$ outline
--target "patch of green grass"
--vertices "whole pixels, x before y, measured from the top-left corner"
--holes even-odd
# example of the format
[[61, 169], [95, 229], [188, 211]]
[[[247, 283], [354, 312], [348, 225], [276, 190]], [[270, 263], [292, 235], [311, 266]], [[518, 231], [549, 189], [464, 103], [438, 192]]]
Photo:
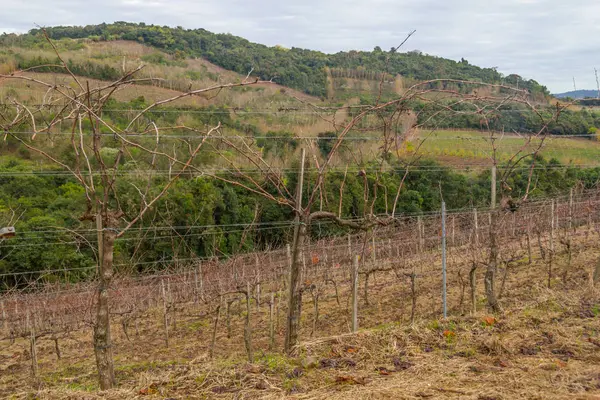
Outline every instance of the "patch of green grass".
[[229, 357], [227, 358], [217, 358], [215, 361], [215, 368], [222, 369], [233, 369], [242, 364], [246, 363], [248, 359], [244, 358], [233, 357]]
[[50, 386], [60, 386], [72, 391], [79, 391], [94, 392], [98, 390], [98, 385], [95, 374], [89, 374], [90, 366], [82, 363], [73, 363], [62, 369], [54, 371], [48, 374], [44, 374], [41, 378], [44, 383]]
[[200, 374], [194, 378], [195, 383], [196, 383], [199, 385], [203, 385], [206, 380], [207, 376], [208, 378], [208, 373], [202, 373]]
[[210, 327], [210, 321], [206, 320], [200, 320], [191, 323], [187, 325], [187, 329], [193, 331], [197, 331], [201, 329], [202, 328], [206, 328]]
[[[420, 153], [433, 158], [455, 157], [463, 159], [480, 160], [489, 160], [491, 149], [490, 142], [485, 139], [489, 136], [486, 132], [442, 130], [438, 130], [430, 134], [425, 132], [418, 138], [425, 141], [421, 147]], [[586, 139], [552, 137], [545, 140], [544, 147], [541, 151], [541, 155], [548, 159], [555, 158], [564, 164], [587, 165], [600, 165], [600, 143]], [[505, 161], [522, 148], [525, 143], [526, 138], [513, 135], [507, 135], [496, 140], [498, 148], [498, 156], [501, 161]], [[536, 148], [540, 141], [533, 140], [524, 151]]]
[[273, 373], [285, 373], [293, 369], [294, 365], [293, 360], [284, 355], [276, 353], [267, 353], [257, 359], [257, 362], [265, 366], [267, 370]]
[[475, 357], [477, 353], [476, 349], [470, 348], [465, 348], [467, 349], [462, 349], [455, 352], [454, 354], [461, 357], [467, 358], [471, 358]]
[[73, 376], [76, 376], [84, 374], [89, 371], [89, 366], [82, 363], [73, 363], [62, 369], [54, 371], [48, 374], [45, 374], [42, 379], [48, 383], [56, 383]]
[[285, 378], [282, 383], [282, 387], [286, 393], [290, 394], [293, 393], [297, 392], [301, 390], [298, 379], [294, 378]]
[[66, 389], [74, 391], [78, 391], [95, 392], [98, 390], [98, 385], [95, 383], [90, 382], [88, 383], [71, 382], [65, 386]]
[[439, 331], [441, 329], [441, 325], [440, 321], [436, 320], [433, 320], [429, 322], [426, 327], [431, 330], [435, 331]]

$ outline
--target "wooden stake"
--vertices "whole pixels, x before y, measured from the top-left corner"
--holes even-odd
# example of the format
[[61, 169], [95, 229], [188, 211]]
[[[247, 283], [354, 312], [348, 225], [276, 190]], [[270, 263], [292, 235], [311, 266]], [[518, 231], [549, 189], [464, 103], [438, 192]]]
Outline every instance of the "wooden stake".
[[168, 349], [169, 345], [169, 326], [168, 322], [167, 303], [165, 288], [164, 282], [165, 281], [161, 280], [161, 288], [163, 304], [163, 319], [165, 335], [165, 340], [166, 346]]
[[573, 188], [570, 189], [569, 200], [569, 206], [568, 225], [569, 231], [571, 231], [573, 227], [573, 211], [574, 207], [573, 200]]
[[526, 225], [527, 231], [527, 237], [526, 235], [527, 240], [528, 258], [528, 263], [531, 264], [532, 262], [532, 253], [531, 234], [531, 224], [530, 219], [528, 216], [527, 219]]
[[423, 250], [423, 225], [421, 216], [418, 216], [417, 219], [418, 239], [418, 252], [424, 251]]
[[553, 199], [551, 202], [551, 213], [550, 217], [551, 221], [550, 240], [549, 246], [550, 248], [550, 252], [553, 253], [554, 251], [554, 240], [555, 220], [554, 216], [555, 212], [555, 203]]
[[194, 296], [194, 303], [198, 303], [199, 293], [198, 273], [197, 269], [195, 269], [193, 270], [194, 274], [194, 291], [195, 289]]
[[474, 221], [474, 243], [476, 247], [478, 246], [479, 242], [478, 223], [478, 216], [477, 209], [475, 208], [473, 209]]
[[254, 361], [253, 354], [252, 339], [251, 316], [251, 286], [249, 282], [247, 282], [246, 301], [246, 315], [244, 335], [244, 340], [248, 358], [248, 362], [253, 363]]
[[359, 261], [359, 257], [360, 256], [356, 255], [353, 260], [352, 279], [352, 331], [353, 333], [357, 332], [358, 328], [358, 277]]
[[352, 244], [351, 235], [349, 234], [347, 235], [348, 247], [348, 255], [351, 256], [352, 254]]
[[413, 271], [413, 273], [409, 275], [411, 283], [411, 297], [412, 301], [411, 308], [411, 318], [410, 316], [411, 325], [415, 324], [414, 323], [416, 312], [417, 299], [416, 298], [416, 275]]
[[35, 320], [31, 323], [29, 312], [27, 314], [27, 324], [29, 328], [30, 332], [30, 342], [31, 364], [31, 369], [32, 377], [37, 380], [38, 376], [39, 376], [38, 371], [38, 365], [36, 345], [36, 340], [34, 324], [35, 324]]
[[199, 288], [200, 292], [200, 296], [203, 301], [204, 301], [203, 281], [202, 262], [203, 261], [200, 261], [198, 267]]
[[497, 186], [496, 181], [497, 169], [495, 163], [493, 166], [492, 164], [491, 175], [491, 207], [492, 209], [496, 208], [496, 196]]
[[372, 261], [374, 265], [376, 262], [376, 249], [375, 238], [375, 234], [373, 234], [372, 239]]
[[274, 311], [274, 307], [275, 297], [274, 293], [270, 293], [269, 312], [269, 338], [270, 336], [269, 345], [269, 350], [273, 350], [275, 346], [275, 334]]
[[7, 320], [7, 316], [4, 305], [4, 301], [0, 301], [0, 307], [2, 311], [2, 323], [0, 326], [3, 329], [8, 326]]
[[209, 357], [212, 359], [214, 356], [214, 350], [216, 342], [216, 335], [217, 327], [219, 322], [220, 312], [222, 302], [222, 298], [219, 298], [219, 303], [216, 309], [216, 314], [213, 326], [213, 330], [212, 335], [211, 344], [209, 352]]

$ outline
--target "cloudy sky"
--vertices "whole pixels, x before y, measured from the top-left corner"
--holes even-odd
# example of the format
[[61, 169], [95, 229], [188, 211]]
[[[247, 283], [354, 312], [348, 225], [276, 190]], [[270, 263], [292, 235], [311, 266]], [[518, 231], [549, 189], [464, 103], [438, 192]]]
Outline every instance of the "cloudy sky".
[[142, 22], [189, 28], [203, 28], [216, 32], [228, 32], [262, 44], [302, 47], [331, 52], [353, 49], [369, 50], [376, 46], [386, 49], [398, 45], [410, 30], [416, 29], [416, 33], [405, 46], [404, 50], [417, 49], [429, 54], [455, 59], [465, 58], [474, 64], [487, 67], [496, 67], [505, 74], [516, 73], [544, 84], [553, 92], [572, 90], [574, 77], [578, 89], [595, 89], [594, 67], [600, 69], [600, 1], [596, 0], [300, 0], [102, 0], [36, 0], [18, 1], [0, 0], [0, 32], [24, 32], [36, 26], [81, 25], [118, 21]]

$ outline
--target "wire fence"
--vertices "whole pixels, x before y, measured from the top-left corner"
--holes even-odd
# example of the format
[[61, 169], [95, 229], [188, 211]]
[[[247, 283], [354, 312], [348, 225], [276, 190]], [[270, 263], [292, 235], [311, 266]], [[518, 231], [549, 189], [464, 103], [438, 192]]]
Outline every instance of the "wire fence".
[[[111, 316], [122, 321], [134, 321], [150, 310], [164, 308], [165, 314], [178, 312], [187, 315], [208, 315], [226, 299], [238, 298], [251, 288], [251, 296], [258, 306], [269, 299], [269, 294], [273, 294], [285, 308], [291, 253], [289, 246], [283, 248], [222, 258], [212, 257], [189, 257], [154, 261], [166, 268], [155, 274], [138, 275], [116, 272], [110, 290]], [[352, 267], [354, 258], [358, 256], [360, 281], [363, 287], [363, 300], [368, 303], [371, 289], [393, 281], [412, 279], [433, 279], [441, 291], [441, 213], [423, 215], [402, 216], [394, 219], [393, 224], [368, 232], [307, 242], [302, 250], [302, 285], [304, 293], [313, 299], [326, 294], [339, 298], [341, 292], [348, 292], [352, 284]], [[26, 273], [5, 274], [19, 277], [17, 284], [0, 294], [0, 340], [10, 340], [31, 335], [32, 329], [40, 337], [61, 335], [93, 326], [98, 281], [94, 278], [74, 284], [46, 279], [70, 269], [33, 271]], [[504, 263], [531, 256], [532, 251], [550, 251], [551, 246], [559, 247], [580, 235], [598, 234], [600, 219], [600, 194], [597, 190], [525, 204], [513, 211], [503, 209], [494, 231]], [[446, 222], [449, 285], [457, 285], [473, 263], [485, 263], [490, 236], [491, 210], [473, 210], [449, 211]]]

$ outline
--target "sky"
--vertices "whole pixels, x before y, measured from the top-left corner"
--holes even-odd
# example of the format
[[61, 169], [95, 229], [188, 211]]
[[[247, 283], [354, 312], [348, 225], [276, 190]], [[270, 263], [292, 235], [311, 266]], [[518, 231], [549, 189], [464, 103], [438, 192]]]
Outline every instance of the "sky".
[[573, 90], [573, 77], [577, 89], [596, 89], [594, 67], [600, 69], [600, 0], [313, 0], [86, 0], [36, 0], [18, 1], [0, 0], [0, 32], [25, 32], [37, 26], [82, 25], [119, 21], [139, 22], [188, 28], [202, 28], [219, 33], [231, 33], [262, 44], [306, 48], [330, 52], [345, 50], [372, 50], [376, 45], [386, 50], [399, 44], [412, 29], [417, 31], [400, 51], [419, 50], [428, 54], [459, 60], [463, 57], [473, 64], [485, 67], [495, 67], [504, 74], [516, 73], [527, 79], [532, 78], [545, 85], [554, 93]]

